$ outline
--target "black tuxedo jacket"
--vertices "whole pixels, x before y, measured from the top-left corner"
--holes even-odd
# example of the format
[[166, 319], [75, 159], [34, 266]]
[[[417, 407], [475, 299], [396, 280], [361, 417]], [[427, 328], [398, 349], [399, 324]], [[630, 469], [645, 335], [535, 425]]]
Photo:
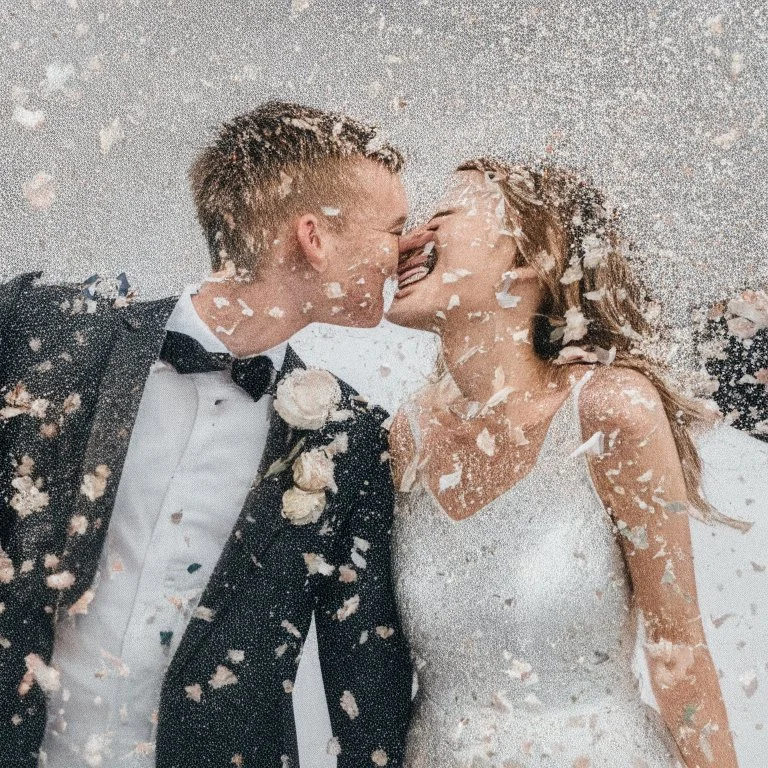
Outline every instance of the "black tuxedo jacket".
[[[241, 765], [257, 768], [299, 766], [290, 687], [314, 609], [321, 665], [334, 735], [339, 743], [338, 768], [380, 765], [400, 766], [410, 712], [412, 670], [393, 601], [389, 549], [393, 498], [381, 409], [369, 406], [341, 381], [342, 407], [353, 415], [314, 432], [290, 428], [275, 411], [259, 473], [199, 604], [206, 610], [191, 620], [165, 675], [159, 710], [156, 759], [158, 768], [181, 768]], [[7, 408], [0, 420], [0, 630], [0, 768], [34, 767], [46, 724], [46, 695], [36, 683], [22, 696], [18, 687], [26, 670], [25, 657], [33, 652], [50, 664], [56, 615], [72, 606], [91, 584], [97, 567], [133, 425], [149, 368], [159, 355], [167, 319], [177, 299], [170, 298], [115, 308], [107, 298], [77, 312], [81, 286], [35, 284], [41, 273], [27, 273], [0, 285], [0, 407]], [[295, 450], [325, 445], [343, 431], [348, 434], [348, 452], [335, 455], [336, 493], [328, 492], [328, 503], [318, 522], [297, 526], [281, 516], [282, 493], [293, 484], [291, 467], [270, 474], [266, 469]], [[25, 473], [49, 499], [30, 514], [19, 515], [19, 479]], [[100, 465], [111, 469], [103, 496], [92, 501], [81, 491], [82, 477]], [[358, 580], [341, 582], [338, 565], [350, 564], [355, 537], [369, 541], [364, 567], [353, 566]], [[331, 575], [309, 574], [303, 553], [318, 553], [337, 568]], [[214, 689], [208, 682], [220, 664], [237, 674], [237, 683]], [[66, 590], [49, 586], [47, 576], [67, 571], [76, 579]], [[85, 535], [67, 532], [72, 515], [85, 515], [89, 523]], [[40, 403], [15, 415], [11, 403], [24, 399], [20, 386]], [[303, 364], [289, 347], [282, 374]], [[245, 650], [245, 660], [234, 666], [226, 657], [230, 649]], [[185, 689], [197, 684], [203, 689], [199, 703]], [[79, 409], [64, 407], [73, 393], [80, 395]], [[286, 620], [299, 630], [300, 638], [285, 629]]]

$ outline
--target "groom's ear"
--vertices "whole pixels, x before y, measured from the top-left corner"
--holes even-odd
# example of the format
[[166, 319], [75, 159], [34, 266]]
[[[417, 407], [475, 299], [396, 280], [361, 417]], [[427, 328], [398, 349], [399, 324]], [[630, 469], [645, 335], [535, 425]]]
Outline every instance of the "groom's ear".
[[300, 217], [296, 222], [296, 237], [300, 251], [309, 266], [316, 271], [322, 273], [327, 269], [329, 262], [329, 246], [327, 232], [321, 230], [318, 218], [314, 215], [308, 213]]

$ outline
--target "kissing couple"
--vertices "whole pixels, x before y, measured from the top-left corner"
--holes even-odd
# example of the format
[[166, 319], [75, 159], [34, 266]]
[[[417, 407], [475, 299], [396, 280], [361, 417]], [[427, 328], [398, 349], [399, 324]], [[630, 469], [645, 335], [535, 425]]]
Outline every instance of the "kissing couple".
[[[404, 157], [358, 120], [296, 104], [272, 101], [225, 123], [189, 170], [194, 202], [213, 262], [210, 276], [170, 298], [137, 303], [125, 280], [49, 285], [27, 272], [0, 285], [0, 544], [0, 768], [110, 766], [298, 768], [292, 693], [302, 646], [314, 614], [323, 680], [333, 732], [328, 748], [340, 767], [477, 768], [660, 768], [737, 765], [715, 667], [707, 649], [696, 593], [688, 518], [740, 525], [712, 509], [700, 491], [701, 464], [689, 430], [710, 413], [667, 383], [662, 368], [647, 350], [655, 326], [625, 255], [617, 218], [591, 183], [558, 166], [470, 157], [458, 167], [430, 220], [404, 234], [408, 208], [400, 176]], [[437, 334], [442, 344], [438, 371], [392, 418], [327, 370], [307, 368], [288, 343], [311, 322], [371, 328], [383, 319], [385, 279], [396, 275], [399, 285], [387, 317], [394, 324]], [[631, 666], [638, 619], [659, 713], [642, 702]]]

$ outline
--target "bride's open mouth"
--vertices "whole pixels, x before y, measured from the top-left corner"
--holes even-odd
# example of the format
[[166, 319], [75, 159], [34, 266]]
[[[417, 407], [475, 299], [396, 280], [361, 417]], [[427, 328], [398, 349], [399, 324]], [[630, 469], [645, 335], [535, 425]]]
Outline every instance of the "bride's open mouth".
[[426, 278], [435, 268], [437, 260], [434, 241], [430, 241], [423, 247], [403, 254], [399, 262], [397, 271], [398, 291], [415, 284]]

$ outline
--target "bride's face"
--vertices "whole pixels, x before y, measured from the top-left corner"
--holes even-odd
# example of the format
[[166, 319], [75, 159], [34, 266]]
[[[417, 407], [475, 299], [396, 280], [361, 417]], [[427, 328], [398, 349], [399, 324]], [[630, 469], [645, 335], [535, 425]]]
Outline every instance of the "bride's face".
[[389, 321], [402, 326], [431, 330], [441, 327], [453, 318], [466, 320], [468, 313], [498, 308], [494, 294], [503, 281], [502, 274], [511, 268], [515, 253], [514, 241], [506, 225], [504, 198], [498, 183], [487, 179], [483, 172], [473, 170], [455, 172], [449, 189], [429, 221], [401, 238], [398, 272], [398, 289], [387, 317]]

